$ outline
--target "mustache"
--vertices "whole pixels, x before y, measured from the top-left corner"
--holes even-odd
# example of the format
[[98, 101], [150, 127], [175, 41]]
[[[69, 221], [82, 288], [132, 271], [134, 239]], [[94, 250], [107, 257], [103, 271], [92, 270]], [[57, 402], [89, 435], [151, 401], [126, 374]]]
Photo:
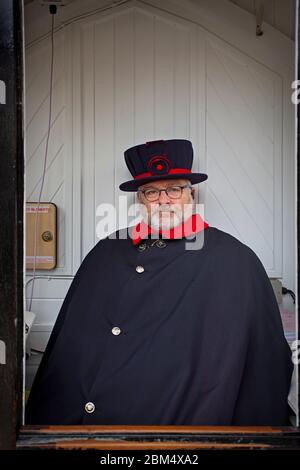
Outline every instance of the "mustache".
[[163, 213], [171, 215], [172, 214], [178, 217], [182, 217], [188, 210], [188, 208], [183, 207], [185, 208], [180, 207], [165, 205], [166, 206], [162, 205], [161, 206], [153, 208], [151, 208], [151, 214], [150, 212], [151, 217], [156, 217]]
[[192, 203], [188, 203], [183, 206], [174, 204], [162, 204], [153, 206], [148, 208], [142, 203], [140, 207], [141, 213], [147, 220], [150, 216], [150, 219], [155, 219], [159, 217], [163, 212], [165, 217], [168, 215], [172, 215], [178, 218], [181, 218], [189, 215], [191, 211]]
[[176, 208], [173, 207], [173, 208], [167, 205], [165, 206], [162, 205], [150, 211], [153, 213], [153, 214], [159, 212], [177, 212]]

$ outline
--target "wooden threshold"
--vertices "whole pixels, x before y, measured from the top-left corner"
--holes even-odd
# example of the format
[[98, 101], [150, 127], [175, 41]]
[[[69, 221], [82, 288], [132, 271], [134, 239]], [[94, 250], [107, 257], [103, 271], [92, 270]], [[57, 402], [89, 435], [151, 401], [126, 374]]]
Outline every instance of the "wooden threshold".
[[204, 449], [299, 449], [300, 443], [300, 434], [298, 428], [290, 427], [254, 426], [241, 427], [237, 426], [124, 426], [119, 425], [109, 426], [82, 426], [25, 426], [21, 428], [17, 443], [17, 449], [65, 449], [72, 450], [76, 449], [115, 450], [149, 450]]

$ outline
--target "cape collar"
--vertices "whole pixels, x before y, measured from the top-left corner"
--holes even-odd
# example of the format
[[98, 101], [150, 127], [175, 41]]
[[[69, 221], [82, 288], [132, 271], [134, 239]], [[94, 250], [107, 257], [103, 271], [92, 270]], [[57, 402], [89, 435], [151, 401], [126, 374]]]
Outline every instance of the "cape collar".
[[146, 224], [143, 220], [133, 227], [132, 234], [132, 241], [134, 245], [137, 245], [142, 239], [146, 238], [150, 234], [161, 234], [165, 238], [170, 239], [174, 239], [183, 238], [199, 232], [207, 228], [210, 225], [204, 221], [198, 213], [192, 215], [189, 219], [177, 226], [168, 230], [162, 230], [156, 231]]

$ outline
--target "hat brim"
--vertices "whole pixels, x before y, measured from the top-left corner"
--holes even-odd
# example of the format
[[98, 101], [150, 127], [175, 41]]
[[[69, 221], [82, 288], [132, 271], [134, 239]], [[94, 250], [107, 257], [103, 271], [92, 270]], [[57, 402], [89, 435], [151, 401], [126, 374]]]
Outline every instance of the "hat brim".
[[188, 173], [190, 174], [183, 173], [178, 174], [159, 175], [138, 179], [130, 180], [123, 183], [119, 185], [119, 189], [123, 191], [137, 191], [139, 186], [147, 183], [152, 181], [156, 181], [168, 179], [180, 179], [182, 178], [190, 180], [191, 184], [195, 184], [200, 183], [204, 181], [208, 178], [208, 175], [203, 173]]

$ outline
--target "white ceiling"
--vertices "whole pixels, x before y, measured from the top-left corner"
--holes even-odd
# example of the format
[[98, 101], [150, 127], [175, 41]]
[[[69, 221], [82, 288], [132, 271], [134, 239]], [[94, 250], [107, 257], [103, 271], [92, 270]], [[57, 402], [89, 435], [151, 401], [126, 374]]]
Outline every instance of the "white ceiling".
[[[264, 21], [283, 33], [284, 34], [294, 40], [295, 38], [295, 24], [296, 0], [263, 0], [264, 17]], [[255, 0], [228, 0], [242, 8], [255, 15]]]
[[[295, 18], [296, 0], [226, 0], [251, 13], [254, 17], [254, 33], [255, 31], [255, 22], [256, 10], [255, 5], [259, 4], [259, 3], [263, 5], [263, 21], [271, 25], [288, 37], [294, 40], [295, 38]], [[24, 0], [24, 4], [26, 5], [32, 2], [37, 2], [40, 0]], [[200, 5], [202, 0], [189, 0]]]

